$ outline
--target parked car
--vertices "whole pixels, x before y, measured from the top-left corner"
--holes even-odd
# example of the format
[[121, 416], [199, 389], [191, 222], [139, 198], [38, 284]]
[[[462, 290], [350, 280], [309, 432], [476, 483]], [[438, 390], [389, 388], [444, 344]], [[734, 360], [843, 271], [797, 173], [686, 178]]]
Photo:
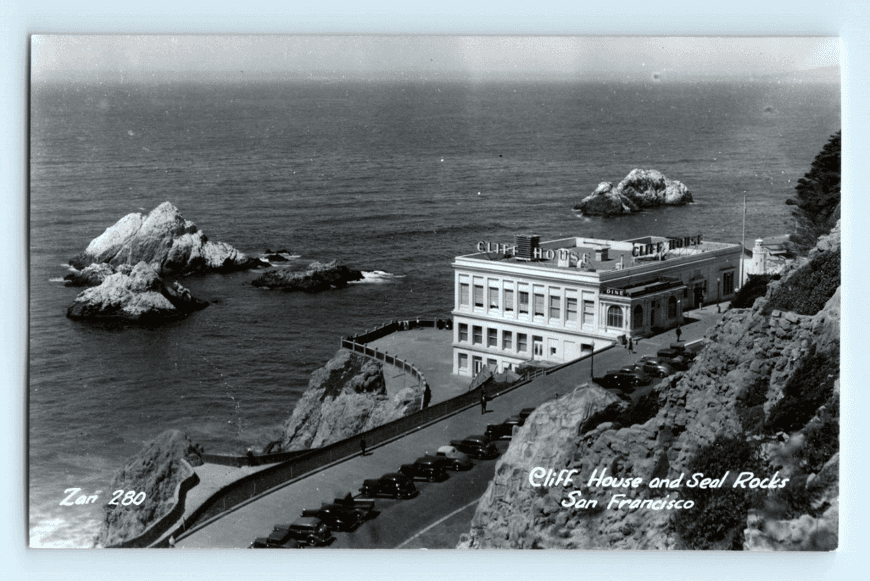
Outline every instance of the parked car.
[[662, 358], [669, 359], [676, 363], [675, 368], [679, 370], [680, 366], [684, 367], [683, 371], [688, 368], [690, 360], [678, 350], [668, 348], [658, 350], [656, 354], [657, 357]]
[[482, 435], [469, 436], [462, 440], [451, 440], [450, 445], [473, 458], [480, 459], [485, 459], [497, 457], [499, 453], [497, 449], [487, 436]]
[[523, 408], [518, 415], [522, 418], [523, 422], [527, 419], [536, 408], [532, 407], [528, 408]]
[[362, 497], [369, 497], [386, 496], [397, 499], [408, 498], [416, 496], [418, 492], [411, 478], [401, 473], [388, 473], [377, 479], [369, 479], [364, 481], [360, 490]]
[[324, 504], [318, 509], [307, 509], [302, 511], [302, 517], [316, 517], [333, 530], [344, 531], [351, 531], [356, 529], [365, 519], [362, 512], [351, 507], [333, 503], [331, 504]]
[[450, 469], [455, 471], [466, 470], [473, 467], [473, 463], [467, 454], [461, 452], [453, 446], [442, 446], [437, 449], [436, 454], [425, 453], [429, 457], [433, 457], [439, 460], [446, 469]]
[[653, 377], [666, 377], [675, 373], [675, 368], [662, 360], [651, 361], [653, 360], [642, 360], [637, 363], [645, 373]]
[[640, 383], [636, 375], [614, 370], [608, 372], [603, 376], [594, 380], [603, 387], [609, 389], [618, 389], [630, 394]]
[[358, 512], [363, 519], [366, 519], [370, 517], [374, 511], [375, 501], [368, 499], [355, 499], [349, 491], [344, 498], [335, 498], [332, 503]]
[[521, 426], [524, 424], [524, 419], [517, 414], [506, 419], [500, 424], [489, 424], [484, 435], [492, 441], [504, 438], [511, 438], [513, 433], [513, 428]]
[[247, 547], [250, 549], [273, 548], [302, 548], [302, 544], [294, 539], [289, 539], [286, 543], [280, 544], [273, 543], [268, 537], [258, 537]]
[[400, 472], [413, 479], [424, 479], [430, 482], [441, 481], [448, 478], [445, 467], [440, 459], [429, 456], [424, 456], [415, 460], [413, 464], [405, 464], [400, 467]]
[[648, 363], [659, 364], [665, 364], [677, 371], [685, 371], [688, 367], [686, 360], [681, 355], [674, 359], [649, 355], [645, 355], [639, 361], [639, 363], [644, 364]]
[[624, 366], [617, 371], [620, 373], [624, 373], [633, 375], [637, 377], [639, 382], [637, 385], [646, 385], [650, 383], [651, 377], [643, 370], [642, 365], [632, 364], [633, 365]]
[[269, 542], [280, 544], [287, 543], [290, 539], [302, 542], [310, 546], [321, 546], [327, 544], [333, 540], [329, 527], [318, 518], [314, 517], [302, 517], [292, 523], [275, 525], [274, 529], [268, 538]]

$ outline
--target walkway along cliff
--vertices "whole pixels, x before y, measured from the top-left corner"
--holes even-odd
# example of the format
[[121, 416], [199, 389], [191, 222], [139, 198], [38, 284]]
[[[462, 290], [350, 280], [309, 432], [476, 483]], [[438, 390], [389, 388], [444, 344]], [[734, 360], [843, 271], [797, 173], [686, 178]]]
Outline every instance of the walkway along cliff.
[[[458, 544], [464, 548], [709, 549], [778, 550], [833, 550], [838, 544], [840, 237], [839, 223], [829, 236], [823, 237], [807, 259], [795, 265], [748, 309], [732, 309], [707, 335], [707, 345], [689, 371], [665, 380], [631, 409], [625, 401], [595, 386], [579, 386], [572, 392], [539, 407], [516, 433], [474, 515], [469, 533]], [[734, 487], [735, 479], [744, 471], [758, 478], [754, 486]], [[705, 489], [687, 484], [696, 472], [719, 482], [707, 482]], [[554, 470], [553, 479], [529, 478], [536, 466]], [[575, 470], [569, 487], [553, 481], [561, 471]], [[593, 475], [614, 477], [616, 486], [607, 487], [590, 480]], [[678, 499], [692, 508], [661, 508]], [[667, 479], [670, 486], [652, 488], [653, 479]], [[629, 502], [612, 504], [615, 495]], [[640, 478], [637, 488], [629, 483]]]

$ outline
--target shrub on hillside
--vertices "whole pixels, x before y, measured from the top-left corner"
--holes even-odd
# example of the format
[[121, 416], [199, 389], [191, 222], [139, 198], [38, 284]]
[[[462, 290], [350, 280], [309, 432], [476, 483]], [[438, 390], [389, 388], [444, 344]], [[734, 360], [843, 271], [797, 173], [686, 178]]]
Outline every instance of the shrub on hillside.
[[793, 214], [800, 231], [792, 238], [804, 251], [813, 247], [817, 238], [831, 229], [840, 215], [841, 183], [841, 131], [832, 136], [812, 163], [811, 170], [800, 179], [795, 187], [796, 197], [786, 200], [786, 204], [795, 206]]
[[818, 313], [832, 296], [840, 285], [840, 250], [821, 252], [781, 282], [779, 286], [773, 290], [765, 307], [765, 313], [770, 314], [773, 310], [792, 311], [804, 315], [814, 315]]
[[824, 410], [820, 411], [817, 417], [807, 424], [803, 431], [805, 439], [804, 444], [796, 453], [796, 458], [800, 460], [803, 469], [810, 473], [817, 473], [832, 456], [839, 451], [839, 394], [834, 394], [825, 402]]
[[[684, 487], [681, 493], [682, 499], [695, 501], [692, 510], [679, 511], [674, 518], [673, 525], [686, 547], [692, 549], [724, 549], [741, 550], [743, 543], [743, 531], [746, 526], [746, 518], [756, 496], [763, 494], [753, 489], [732, 488], [733, 482], [727, 481], [723, 487], [715, 490]], [[703, 473], [705, 477], [718, 478], [730, 471], [733, 478], [735, 469], [759, 473], [763, 471], [762, 463], [759, 457], [757, 444], [748, 442], [739, 437], [733, 438], [720, 437], [710, 445], [700, 448], [686, 470], [686, 474]]]
[[783, 396], [770, 410], [764, 430], [771, 434], [779, 431], [790, 432], [802, 428], [816, 413], [819, 407], [832, 396], [834, 382], [839, 376], [839, 352], [828, 354], [816, 354], [802, 359], [784, 389]]
[[731, 303], [732, 308], [751, 308], [757, 298], [765, 296], [767, 291], [768, 285], [771, 280], [779, 280], [780, 274], [750, 274], [746, 283], [739, 289]]

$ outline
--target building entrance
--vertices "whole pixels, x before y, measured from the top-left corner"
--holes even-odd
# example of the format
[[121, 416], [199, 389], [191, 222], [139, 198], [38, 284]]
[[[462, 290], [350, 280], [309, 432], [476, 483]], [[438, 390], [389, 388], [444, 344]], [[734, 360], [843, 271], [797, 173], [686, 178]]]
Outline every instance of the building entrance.
[[538, 360], [543, 359], [543, 341], [542, 337], [537, 336], [533, 336], [533, 359]]

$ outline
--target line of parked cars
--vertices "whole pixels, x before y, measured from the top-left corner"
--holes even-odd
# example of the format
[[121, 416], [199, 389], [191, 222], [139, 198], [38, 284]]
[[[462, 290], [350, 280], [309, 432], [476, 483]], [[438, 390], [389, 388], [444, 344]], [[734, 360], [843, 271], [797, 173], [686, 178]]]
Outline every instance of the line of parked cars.
[[336, 498], [330, 503], [323, 503], [319, 509], [307, 509], [302, 511], [302, 516], [292, 523], [275, 525], [269, 537], [257, 537], [248, 548], [297, 548], [323, 546], [332, 542], [335, 538], [331, 531], [349, 532], [355, 530], [365, 521], [377, 515], [374, 509], [375, 498], [384, 497], [399, 499], [413, 498], [419, 494], [415, 481], [441, 482], [448, 478], [447, 470], [459, 471], [470, 470], [474, 465], [472, 459], [490, 459], [498, 456], [499, 452], [494, 442], [499, 439], [512, 437], [513, 428], [522, 425], [535, 408], [525, 408], [519, 414], [510, 417], [500, 424], [488, 426], [485, 434], [468, 436], [461, 440], [452, 440], [449, 445], [440, 446], [434, 453], [426, 452], [412, 463], [402, 465], [397, 472], [387, 473], [376, 479], [365, 479], [356, 498], [350, 492], [343, 498]]
[[671, 343], [669, 348], [658, 350], [655, 356], [647, 355], [642, 357], [635, 363], [616, 370], [610, 370], [603, 376], [594, 380], [605, 388], [619, 389], [627, 393], [629, 393], [638, 387], [648, 385], [655, 378], [667, 377], [679, 371], [684, 371], [688, 369], [703, 344], [696, 344], [688, 347], [683, 343]]

